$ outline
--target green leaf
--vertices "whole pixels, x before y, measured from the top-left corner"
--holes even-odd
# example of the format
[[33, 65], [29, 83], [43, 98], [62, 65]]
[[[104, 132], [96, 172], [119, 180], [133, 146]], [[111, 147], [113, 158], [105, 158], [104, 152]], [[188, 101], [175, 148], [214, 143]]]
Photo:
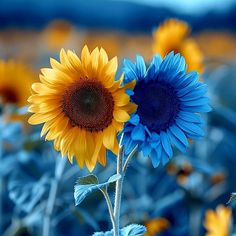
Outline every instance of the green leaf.
[[98, 179], [95, 175], [90, 175], [83, 177], [78, 178], [78, 179], [74, 188], [74, 194], [75, 204], [76, 206], [80, 204], [90, 193], [100, 190], [109, 186], [109, 184], [110, 184], [117, 181], [117, 180], [121, 178], [122, 177], [118, 174], [111, 176], [107, 182], [99, 184]]

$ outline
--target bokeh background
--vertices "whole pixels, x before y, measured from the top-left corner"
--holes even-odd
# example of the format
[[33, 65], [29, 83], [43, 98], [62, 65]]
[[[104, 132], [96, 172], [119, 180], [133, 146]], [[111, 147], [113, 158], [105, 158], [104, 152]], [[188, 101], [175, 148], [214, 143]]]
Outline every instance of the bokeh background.
[[[164, 167], [153, 168], [149, 160], [139, 157], [131, 162], [126, 179], [121, 214], [121, 225], [132, 223], [144, 224], [150, 228], [148, 236], [201, 236], [207, 234], [204, 226], [206, 212], [210, 209], [215, 210], [217, 206], [224, 205], [232, 210], [231, 221], [232, 233], [234, 229], [235, 203], [227, 204], [231, 193], [236, 191], [236, 45], [236, 0], [230, 0], [178, 0], [116, 0], [49, 0], [45, 1], [31, 0], [0, 0], [0, 110], [1, 114], [0, 125], [0, 235], [6, 236], [21, 235], [43, 236], [90, 235], [94, 232], [107, 230], [111, 228], [105, 203], [100, 193], [93, 194], [78, 207], [74, 206], [73, 187], [77, 177], [87, 174], [87, 170], [80, 170], [78, 166], [67, 163], [64, 171], [60, 174], [60, 155], [53, 150], [52, 145], [40, 137], [40, 127], [31, 127], [27, 122], [27, 102], [23, 102], [30, 92], [30, 82], [37, 81], [40, 68], [49, 67], [49, 57], [58, 59], [60, 48], [71, 49], [79, 54], [85, 43], [91, 50], [98, 46], [105, 49], [110, 57], [118, 56], [120, 68], [116, 76], [121, 76], [124, 57], [134, 59], [137, 54], [141, 54], [149, 62], [154, 54], [153, 46], [156, 42], [154, 32], [166, 19], [175, 18], [186, 22], [191, 28], [190, 36], [196, 43], [203, 56], [204, 69], [200, 78], [209, 85], [209, 94], [213, 110], [205, 117], [207, 121], [206, 137], [192, 144], [187, 154], [176, 153], [171, 163]], [[114, 173], [115, 158], [111, 155], [106, 168], [97, 167], [95, 171], [102, 181]], [[16, 98], [2, 87], [10, 80], [22, 101], [15, 102]], [[194, 56], [194, 52], [190, 50], [187, 55]]]

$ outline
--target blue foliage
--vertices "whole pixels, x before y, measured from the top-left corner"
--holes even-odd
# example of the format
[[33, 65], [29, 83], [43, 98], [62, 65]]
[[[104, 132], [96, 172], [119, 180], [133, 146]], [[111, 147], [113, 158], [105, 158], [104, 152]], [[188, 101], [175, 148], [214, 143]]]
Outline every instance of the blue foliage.
[[[144, 226], [135, 224], [130, 224], [132, 225], [129, 225], [121, 229], [119, 233], [120, 233], [120, 236], [143, 236], [145, 233], [146, 232], [146, 228]], [[105, 232], [97, 232], [92, 235], [94, 236], [113, 236], [113, 230]]]
[[94, 175], [90, 175], [83, 177], [78, 178], [78, 179], [74, 188], [74, 192], [75, 204], [78, 205], [91, 193], [93, 192], [109, 186], [109, 184], [110, 184], [118, 180], [121, 176], [117, 174], [110, 177], [107, 182], [100, 184], [99, 185], [98, 178]]

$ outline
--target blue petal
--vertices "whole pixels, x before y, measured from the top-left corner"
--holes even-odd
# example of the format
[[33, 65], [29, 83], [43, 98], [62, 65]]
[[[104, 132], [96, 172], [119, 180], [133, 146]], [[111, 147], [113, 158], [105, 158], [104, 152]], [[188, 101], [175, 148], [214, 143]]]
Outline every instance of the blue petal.
[[205, 97], [200, 98], [195, 100], [186, 101], [183, 101], [183, 105], [188, 106], [199, 106], [204, 105], [209, 103], [209, 98]]
[[177, 90], [177, 95], [178, 97], [182, 97], [192, 91], [196, 89], [197, 85], [197, 84], [198, 83], [194, 84], [193, 85], [182, 88], [178, 91]]
[[136, 126], [137, 125], [139, 124], [140, 120], [139, 115], [135, 114], [133, 115], [132, 115], [129, 121], [129, 123], [130, 123]]
[[124, 145], [125, 154], [128, 155], [135, 147], [135, 146], [139, 143], [135, 141], [130, 138], [130, 135], [125, 134], [123, 138], [122, 144]]
[[176, 122], [179, 127], [183, 130], [191, 134], [200, 136], [204, 136], [205, 133], [204, 133], [203, 129], [196, 124], [188, 122], [182, 121], [184, 120], [176, 119]]
[[164, 150], [163, 149], [161, 155], [162, 165], [166, 165], [169, 161], [170, 160], [168, 156]]
[[137, 71], [136, 69], [139, 78], [144, 78], [146, 71], [146, 67], [143, 57], [139, 55], [137, 55], [136, 58], [136, 63]]
[[175, 137], [170, 130], [167, 130], [167, 132], [168, 136], [174, 146], [175, 145], [181, 152], [186, 153], [186, 150], [187, 146], [182, 143], [179, 139]]
[[162, 63], [162, 59], [160, 55], [158, 54], [159, 55], [155, 55], [152, 60], [148, 69], [147, 68], [146, 76], [146, 80], [155, 79], [157, 78], [159, 70], [160, 64]]
[[[131, 133], [132, 130], [134, 129], [134, 126], [132, 124], [128, 123], [125, 126], [123, 131], [124, 133]], [[128, 135], [128, 134], [127, 135]], [[130, 135], [130, 134], [129, 134]]]
[[160, 66], [160, 71], [164, 72], [162, 71], [166, 71], [168, 70], [168, 66], [171, 65], [173, 57], [174, 57], [174, 53], [173, 51], [168, 54], [166, 56], [162, 62]]
[[160, 55], [158, 54], [154, 56], [152, 61], [151, 64], [153, 63], [155, 66], [157, 70], [158, 70], [163, 60], [162, 59]]
[[170, 157], [174, 156], [173, 155], [173, 151], [171, 146], [170, 141], [166, 133], [162, 131], [160, 134], [161, 142], [162, 145], [165, 151], [168, 155]]
[[181, 56], [177, 59], [176, 57], [176, 63], [179, 65], [176, 66], [176, 70], [181, 71], [186, 71], [186, 64], [185, 60], [183, 56]]
[[185, 74], [184, 78], [180, 79], [179, 78], [177, 84], [176, 82], [176, 87], [181, 88], [179, 87], [183, 88], [187, 86], [188, 86], [192, 85], [198, 81], [198, 73], [194, 71], [192, 72]]
[[200, 115], [189, 112], [184, 111], [180, 111], [178, 115], [179, 118], [188, 122], [191, 122], [199, 124], [204, 124], [205, 122], [200, 116]]
[[198, 112], [196, 113], [203, 112], [209, 112], [213, 109], [207, 104], [206, 105], [198, 106], [190, 106], [180, 105], [181, 110], [192, 112]]
[[152, 149], [148, 142], [145, 143], [144, 142], [141, 148], [143, 153], [143, 154], [145, 157], [149, 155], [150, 154]]
[[135, 127], [134, 128], [131, 134], [131, 138], [134, 140], [139, 141], [144, 141], [145, 139], [145, 130], [142, 124], [139, 124]]
[[149, 141], [152, 148], [156, 148], [160, 143], [160, 136], [156, 133], [154, 131], [148, 139], [148, 141]]
[[178, 127], [175, 125], [173, 125], [169, 128], [170, 130], [176, 138], [180, 140], [183, 144], [187, 146], [188, 145], [188, 141], [183, 131]]
[[128, 59], [124, 59], [124, 67], [123, 69], [125, 77], [124, 80], [126, 79], [127, 81], [124, 82], [128, 82], [137, 78], [136, 68], [134, 64]]
[[158, 166], [160, 163], [160, 157], [159, 157], [157, 152], [155, 152], [157, 151], [153, 149], [151, 152], [150, 159], [151, 157], [152, 164], [154, 168], [158, 167]]
[[151, 64], [147, 70], [146, 77], [145, 75], [146, 80], [148, 80], [155, 79], [157, 76], [156, 70], [157, 71], [155, 66], [152, 62]]
[[207, 93], [207, 86], [203, 86], [205, 87], [197, 88], [196, 89], [191, 91], [187, 94], [182, 97], [181, 98], [180, 100], [184, 101], [193, 100], [201, 97]]

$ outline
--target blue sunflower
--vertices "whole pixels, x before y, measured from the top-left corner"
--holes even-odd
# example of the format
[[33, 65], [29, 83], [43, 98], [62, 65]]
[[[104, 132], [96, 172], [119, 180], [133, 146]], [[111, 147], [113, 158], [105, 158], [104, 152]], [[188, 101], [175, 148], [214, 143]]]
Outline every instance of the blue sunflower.
[[149, 156], [154, 167], [158, 166], [160, 162], [164, 165], [170, 160], [173, 155], [172, 145], [177, 147], [181, 152], [185, 152], [189, 144], [188, 139], [196, 140], [204, 136], [204, 129], [203, 131], [204, 122], [199, 113], [210, 111], [209, 100], [206, 95], [207, 91], [207, 85], [199, 81], [198, 74], [195, 72], [186, 73], [187, 68], [184, 58], [179, 54], [175, 54], [171, 51], [163, 60], [159, 55], [155, 55], [148, 69], [146, 69], [144, 59], [138, 55], [136, 59], [136, 63], [132, 63], [130, 60], [124, 59], [124, 84], [136, 79], [136, 84], [134, 90], [127, 91], [131, 96], [131, 100], [138, 105], [136, 112], [132, 114], [131, 118], [124, 128], [124, 132], [123, 143], [125, 144], [126, 154], [130, 153], [133, 148], [138, 144], [139, 150], [145, 156]]

